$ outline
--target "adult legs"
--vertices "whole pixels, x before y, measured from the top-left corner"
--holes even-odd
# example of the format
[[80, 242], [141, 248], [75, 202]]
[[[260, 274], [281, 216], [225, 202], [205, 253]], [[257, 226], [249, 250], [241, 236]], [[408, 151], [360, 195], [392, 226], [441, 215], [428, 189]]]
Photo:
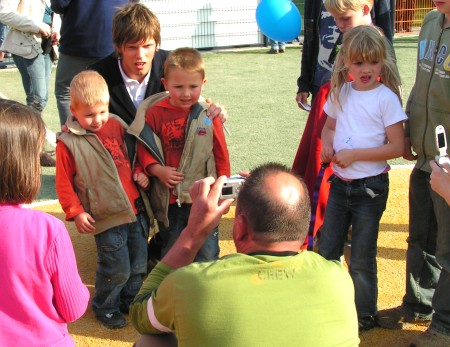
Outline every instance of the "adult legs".
[[61, 126], [71, 114], [70, 109], [70, 84], [74, 76], [79, 73], [98, 60], [98, 58], [80, 57], [67, 55], [60, 52], [55, 78], [55, 94], [60, 121]]
[[27, 59], [13, 54], [12, 57], [21, 75], [23, 85], [26, 95], [26, 101], [27, 105], [32, 107], [39, 112], [43, 112], [48, 100], [48, 90], [50, 77], [51, 73], [52, 63], [49, 55], [38, 54], [34, 59]]

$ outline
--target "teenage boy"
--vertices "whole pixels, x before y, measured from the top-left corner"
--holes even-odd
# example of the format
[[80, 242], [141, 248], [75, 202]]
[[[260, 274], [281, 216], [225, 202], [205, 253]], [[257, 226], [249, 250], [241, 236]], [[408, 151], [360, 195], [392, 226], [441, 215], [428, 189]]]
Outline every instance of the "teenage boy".
[[450, 207], [442, 197], [431, 188], [430, 183], [431, 168], [429, 164], [438, 152], [435, 139], [435, 130], [437, 125], [443, 125], [447, 134], [447, 142], [450, 131], [450, 71], [449, 67], [450, 55], [448, 48], [450, 44], [450, 0], [434, 1], [437, 9], [428, 13], [424, 19], [419, 36], [416, 79], [406, 107], [408, 118], [405, 129], [406, 141], [404, 158], [410, 160], [417, 160], [410, 177], [409, 200], [409, 225], [408, 246], [406, 256], [406, 292], [401, 306], [378, 312], [378, 322], [382, 327], [400, 329], [409, 323], [426, 324], [431, 320], [429, 328], [413, 340], [410, 346], [450, 346]]
[[[163, 242], [162, 255], [163, 257], [178, 238], [182, 230], [187, 224], [192, 202], [188, 189], [197, 180], [210, 176], [230, 176], [230, 162], [222, 125], [218, 117], [211, 121], [206, 114], [207, 105], [198, 103], [201, 93], [206, 82], [203, 58], [197, 50], [190, 48], [180, 48], [171, 52], [165, 62], [163, 84], [168, 92], [156, 95], [150, 99], [145, 100], [139, 109], [135, 120], [128, 131], [138, 136], [138, 161], [152, 179], [150, 197], [152, 208], [159, 225], [160, 235]], [[218, 226], [217, 225], [197, 254], [196, 261], [206, 261], [217, 259], [219, 255]], [[160, 148], [154, 148], [146, 139], [143, 130], [143, 109], [152, 98], [155, 104], [149, 106], [145, 113], [145, 123], [161, 142]], [[155, 156], [155, 151], [162, 154]]]
[[66, 220], [74, 221], [79, 233], [94, 235], [97, 248], [98, 267], [96, 272], [95, 291], [92, 306], [97, 320], [105, 326], [112, 329], [124, 327], [127, 323], [122, 313], [128, 313], [128, 307], [141, 286], [143, 277], [147, 270], [147, 254], [148, 222], [135, 180], [141, 188], [147, 188], [149, 183], [148, 177], [137, 167], [133, 175], [124, 140], [126, 135], [123, 121], [108, 112], [108, 88], [103, 78], [96, 71], [84, 71], [75, 76], [71, 83], [70, 89], [71, 103], [70, 108], [72, 115], [68, 119], [66, 124], [71, 132], [59, 134], [57, 146], [56, 189], [60, 203], [66, 215]]

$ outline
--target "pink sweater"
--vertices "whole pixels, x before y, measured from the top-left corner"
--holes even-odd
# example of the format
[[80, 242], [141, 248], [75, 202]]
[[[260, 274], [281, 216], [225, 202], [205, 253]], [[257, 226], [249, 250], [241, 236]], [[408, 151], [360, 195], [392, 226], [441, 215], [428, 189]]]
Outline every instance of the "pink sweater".
[[85, 312], [89, 299], [89, 293], [79, 276], [73, 248], [70, 238], [64, 224], [53, 216], [37, 211], [26, 209], [18, 205], [10, 205], [0, 204], [0, 345], [17, 347], [24, 346], [75, 346], [74, 342], [67, 331], [67, 322], [71, 322], [81, 317]]

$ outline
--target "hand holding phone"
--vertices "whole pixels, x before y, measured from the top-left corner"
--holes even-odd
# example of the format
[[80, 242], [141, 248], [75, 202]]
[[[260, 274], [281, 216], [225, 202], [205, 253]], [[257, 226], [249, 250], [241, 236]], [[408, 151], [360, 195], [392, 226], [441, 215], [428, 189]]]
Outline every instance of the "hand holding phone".
[[444, 168], [441, 166], [445, 163], [450, 164], [450, 160], [447, 154], [447, 141], [446, 136], [445, 129], [442, 125], [438, 125], [435, 130], [436, 142], [438, 153], [435, 157], [435, 161], [438, 166], [445, 172], [448, 173], [448, 171]]
[[309, 112], [311, 110], [311, 106], [307, 104], [302, 103], [301, 101], [297, 101], [299, 105], [303, 107], [303, 109]]

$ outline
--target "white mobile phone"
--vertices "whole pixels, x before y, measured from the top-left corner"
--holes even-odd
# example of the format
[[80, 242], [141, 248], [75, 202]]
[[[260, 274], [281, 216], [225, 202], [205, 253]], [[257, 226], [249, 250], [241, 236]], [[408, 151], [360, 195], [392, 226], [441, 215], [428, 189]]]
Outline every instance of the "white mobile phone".
[[435, 130], [436, 142], [438, 153], [435, 157], [435, 161], [445, 172], [446, 170], [442, 168], [442, 164], [446, 163], [450, 164], [450, 160], [447, 153], [447, 141], [446, 136], [445, 129], [442, 125], [438, 125]]
[[298, 101], [298, 105], [299, 103], [306, 111], [310, 111], [311, 110], [311, 106], [307, 104], [304, 104], [300, 101]]

